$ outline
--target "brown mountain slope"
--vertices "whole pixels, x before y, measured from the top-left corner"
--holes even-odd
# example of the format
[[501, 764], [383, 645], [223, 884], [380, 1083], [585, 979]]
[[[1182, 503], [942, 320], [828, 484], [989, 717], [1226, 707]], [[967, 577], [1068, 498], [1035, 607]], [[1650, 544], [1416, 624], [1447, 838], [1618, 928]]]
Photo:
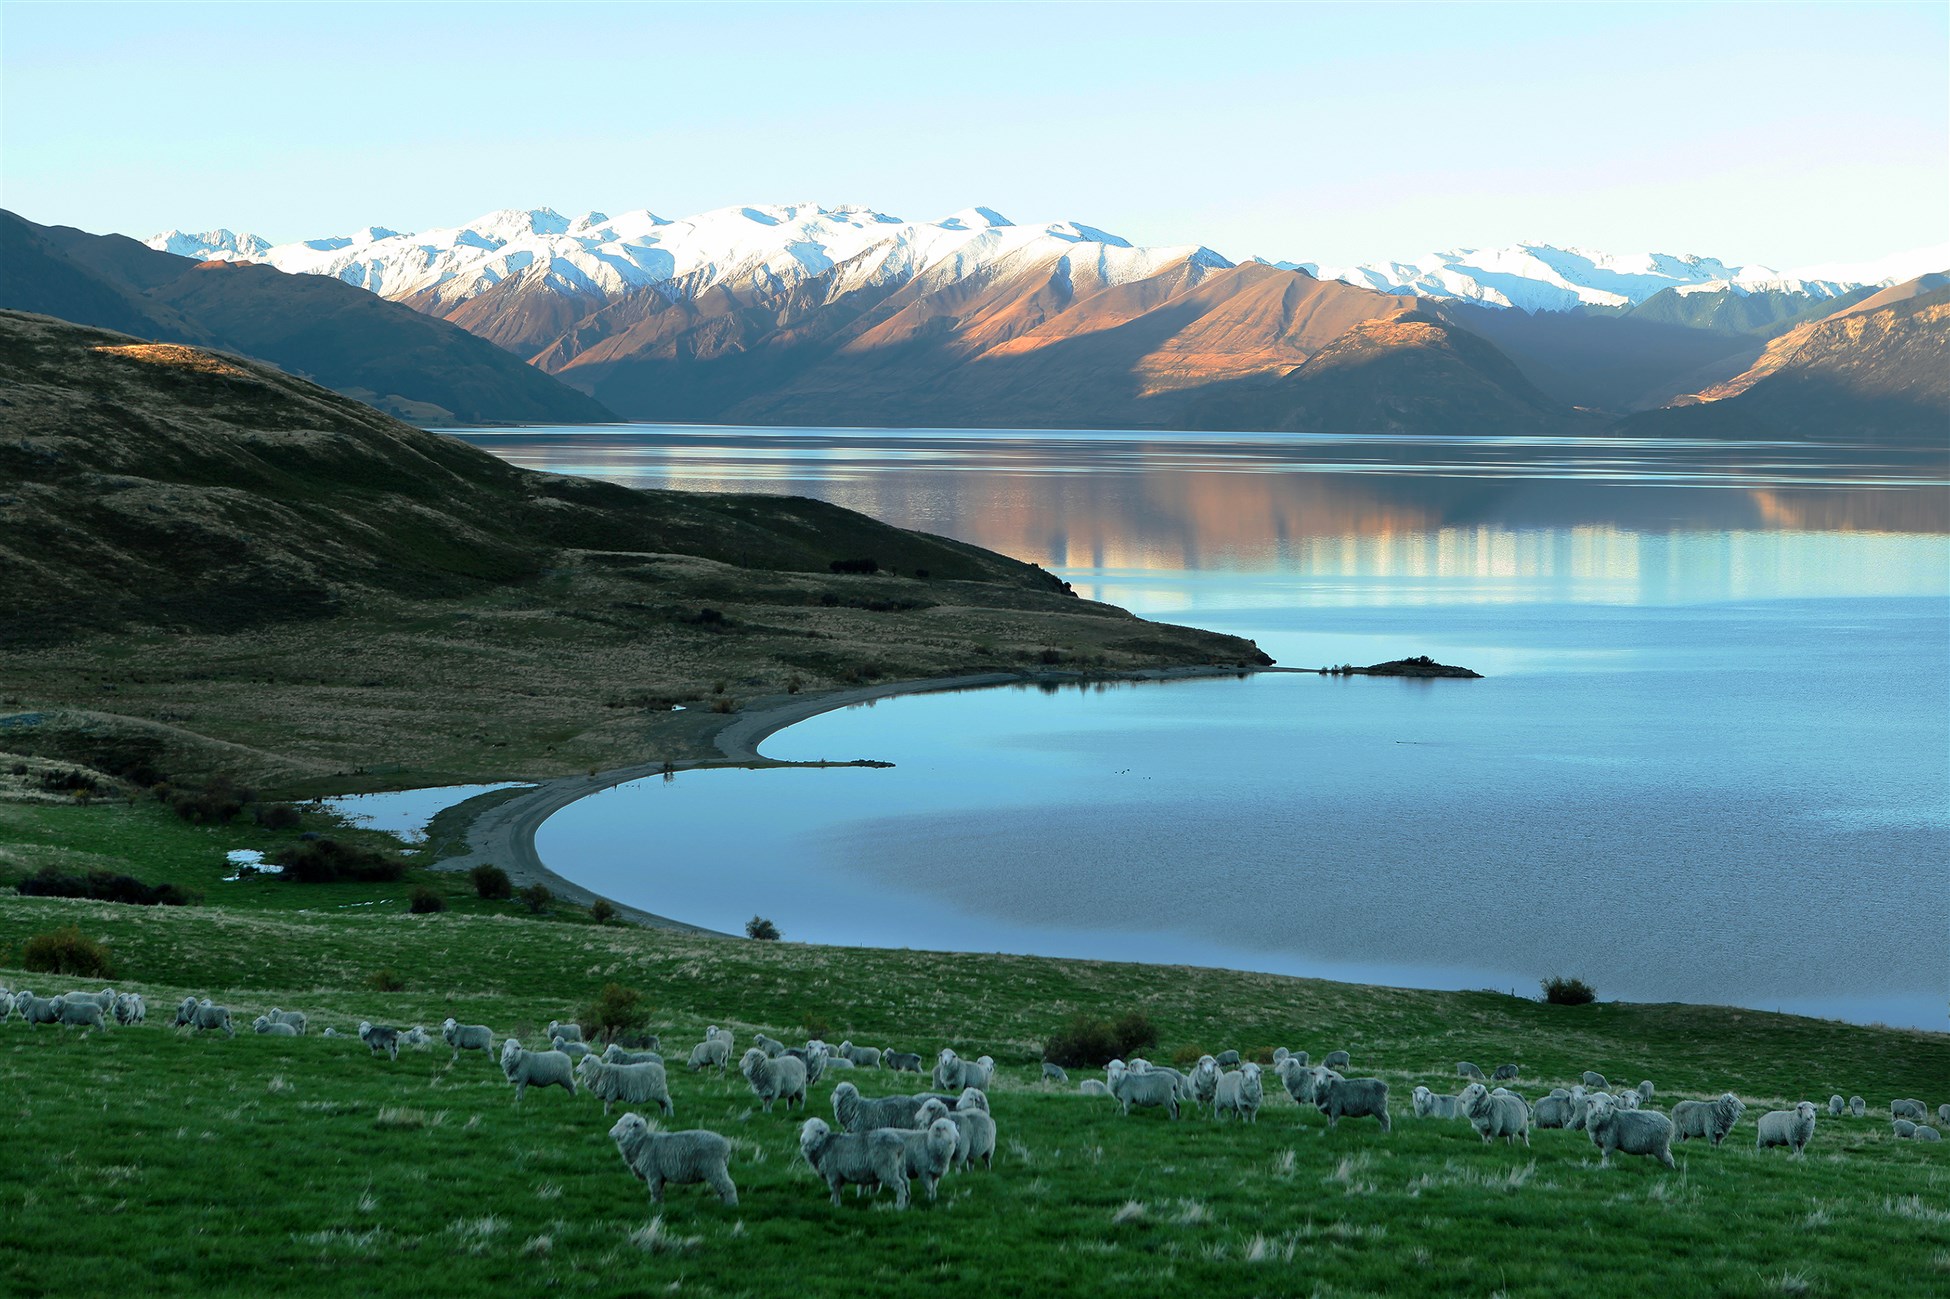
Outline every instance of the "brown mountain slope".
[[1525, 431], [1573, 431], [1590, 426], [1583, 416], [1540, 392], [1489, 342], [1421, 311], [1359, 323], [1277, 381], [1228, 393], [1196, 411], [1197, 427], [1322, 432], [1486, 433]]
[[1644, 436], [1759, 437], [1853, 441], [1934, 442], [1950, 441], [1950, 287], [1917, 293], [1917, 281], [1880, 294], [1886, 305], [1872, 306], [1873, 299], [1797, 328], [1771, 342], [1758, 361], [1741, 375], [1701, 391], [1688, 403], [1633, 417], [1620, 430]]
[[0, 308], [39, 313], [164, 341], [217, 348], [259, 358], [407, 418], [430, 422], [597, 421], [614, 418], [604, 407], [468, 332], [328, 277], [286, 274], [266, 265], [201, 263], [153, 250], [121, 236], [98, 236], [69, 228], [40, 226], [0, 211]]

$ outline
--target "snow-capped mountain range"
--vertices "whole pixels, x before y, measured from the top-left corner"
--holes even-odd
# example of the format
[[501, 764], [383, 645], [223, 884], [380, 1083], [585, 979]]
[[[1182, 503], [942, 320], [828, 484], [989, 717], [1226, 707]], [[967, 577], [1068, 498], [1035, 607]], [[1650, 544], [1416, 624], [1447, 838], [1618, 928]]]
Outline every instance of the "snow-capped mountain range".
[[[263, 261], [288, 272], [327, 275], [438, 314], [520, 276], [526, 285], [599, 298], [651, 286], [674, 300], [718, 286], [784, 289], [841, 266], [834, 290], [906, 282], [937, 267], [936, 279], [962, 279], [1022, 253], [1088, 267], [1107, 285], [1142, 279], [1185, 258], [1221, 269], [1234, 263], [1203, 246], [1141, 247], [1098, 228], [1074, 222], [1019, 227], [989, 208], [973, 207], [931, 223], [907, 221], [863, 207], [798, 205], [732, 207], [671, 220], [644, 209], [613, 218], [597, 211], [571, 218], [547, 208], [496, 211], [462, 225], [407, 234], [375, 226], [351, 234], [276, 245], [252, 233], [167, 231], [146, 241], [152, 248], [196, 259]], [[1825, 300], [1866, 284], [1886, 285], [1950, 265], [1950, 244], [1857, 266], [1826, 266], [1789, 274], [1759, 265], [1732, 265], [1715, 258], [1657, 253], [1620, 255], [1526, 243], [1506, 248], [1453, 250], [1408, 261], [1330, 267], [1310, 262], [1273, 262], [1275, 266], [1393, 294], [1537, 312], [1634, 305], [1669, 287], [1683, 292], [1787, 292]]]

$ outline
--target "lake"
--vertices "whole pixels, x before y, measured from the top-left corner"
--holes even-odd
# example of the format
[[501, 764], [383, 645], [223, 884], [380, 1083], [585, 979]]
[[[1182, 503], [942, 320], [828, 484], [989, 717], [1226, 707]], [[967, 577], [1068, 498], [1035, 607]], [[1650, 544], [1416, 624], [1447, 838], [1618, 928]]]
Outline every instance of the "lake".
[[1311, 666], [1427, 654], [1486, 673], [1480, 682], [1283, 676], [1042, 691], [1024, 688], [905, 697], [813, 718], [766, 742], [774, 758], [889, 759], [894, 768], [696, 772], [622, 788], [575, 803], [543, 825], [542, 857], [587, 887], [653, 911], [731, 932], [760, 912], [798, 940], [1225, 965], [1369, 982], [1532, 991], [1542, 975], [1579, 974], [1611, 999], [1703, 1001], [1942, 1028], [1950, 979], [1950, 497], [1943, 461], [1820, 446], [1537, 439], [602, 427], [457, 432], [517, 464], [646, 486], [804, 494], [1043, 563], [1092, 599], [1253, 638], [1283, 664]]

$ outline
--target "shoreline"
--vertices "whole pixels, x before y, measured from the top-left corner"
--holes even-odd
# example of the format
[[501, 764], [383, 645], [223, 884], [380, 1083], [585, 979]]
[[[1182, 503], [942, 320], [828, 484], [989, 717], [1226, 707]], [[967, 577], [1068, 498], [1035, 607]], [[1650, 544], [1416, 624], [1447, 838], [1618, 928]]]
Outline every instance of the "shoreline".
[[456, 830], [468, 851], [433, 864], [432, 869], [459, 872], [484, 864], [500, 866], [517, 888], [541, 883], [560, 899], [585, 907], [604, 900], [614, 907], [619, 918], [636, 925], [712, 937], [737, 937], [605, 898], [552, 870], [541, 858], [535, 844], [536, 834], [547, 818], [580, 799], [618, 785], [674, 771], [721, 768], [811, 767], [858, 764], [789, 762], [765, 758], [757, 749], [768, 737], [792, 725], [830, 711], [897, 696], [1014, 685], [1079, 684], [1097, 681], [1160, 682], [1228, 677], [1274, 672], [1312, 673], [1312, 669], [1231, 666], [1158, 668], [1111, 673], [1062, 671], [978, 673], [895, 682], [817, 694], [762, 697], [761, 706], [731, 714], [709, 739], [723, 757], [716, 759], [656, 760], [587, 775], [562, 777], [537, 783], [533, 789], [483, 810]]

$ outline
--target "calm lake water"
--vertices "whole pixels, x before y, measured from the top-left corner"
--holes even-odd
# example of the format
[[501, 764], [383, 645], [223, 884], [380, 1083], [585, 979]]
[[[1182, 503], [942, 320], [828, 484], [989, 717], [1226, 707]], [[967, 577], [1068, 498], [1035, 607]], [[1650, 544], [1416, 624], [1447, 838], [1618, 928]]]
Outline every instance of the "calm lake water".
[[1044, 563], [1088, 595], [1156, 617], [1249, 635], [1284, 664], [1362, 663], [1422, 652], [1487, 673], [1485, 681], [1347, 680], [1288, 675], [1077, 690], [1010, 689], [902, 698], [818, 717], [773, 737], [764, 751], [782, 759], [887, 759], [895, 768], [686, 773], [584, 799], [547, 821], [538, 842], [545, 860], [589, 887], [660, 913], [730, 931], [758, 911], [801, 940], [1216, 964], [1403, 985], [1531, 990], [1543, 974], [1581, 974], [1609, 997], [1716, 1002], [1944, 1028], [1950, 983], [1950, 501], [1943, 464], [1804, 446], [1627, 444], [1583, 440], [727, 429], [626, 426], [459, 433], [519, 464], [640, 485], [809, 495]]

